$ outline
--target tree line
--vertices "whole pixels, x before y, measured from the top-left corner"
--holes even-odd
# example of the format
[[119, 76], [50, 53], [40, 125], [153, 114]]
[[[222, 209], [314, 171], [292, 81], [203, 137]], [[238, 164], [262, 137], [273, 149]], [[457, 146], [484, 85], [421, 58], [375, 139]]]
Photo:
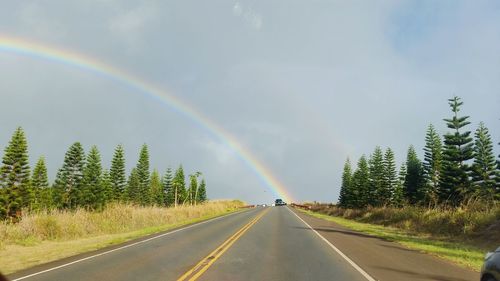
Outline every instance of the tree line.
[[86, 155], [80, 142], [73, 143], [66, 152], [62, 166], [58, 171], [54, 182], [50, 185], [44, 157], [40, 157], [31, 173], [29, 163], [27, 142], [23, 128], [17, 128], [4, 152], [2, 164], [0, 168], [0, 219], [20, 217], [22, 209], [35, 210], [50, 209], [54, 208], [63, 209], [70, 209], [83, 208], [90, 210], [101, 210], [108, 204], [112, 202], [123, 202], [143, 206], [151, 205], [162, 206], [193, 205], [207, 201], [206, 183], [203, 178], [198, 182], [202, 174], [198, 172], [189, 175], [187, 184], [182, 164], [174, 171], [168, 167], [162, 177], [157, 169], [150, 170], [148, 145], [144, 144], [141, 149], [138, 162], [127, 177], [125, 163], [125, 153], [122, 145], [116, 146], [109, 171], [103, 168], [100, 153], [96, 146], [92, 146]]
[[339, 206], [346, 208], [364, 208], [368, 206], [390, 206], [401, 207], [406, 204], [419, 205], [430, 205], [445, 204], [457, 206], [463, 203], [470, 198], [477, 198], [492, 201], [500, 201], [500, 154], [496, 161], [493, 149], [493, 143], [488, 129], [483, 122], [479, 123], [474, 135], [467, 129], [469, 116], [461, 116], [459, 112], [463, 103], [459, 97], [454, 97], [448, 100], [452, 113], [451, 118], [444, 119], [449, 130], [442, 139], [433, 125], [429, 125], [425, 136], [424, 159], [420, 160], [416, 151], [412, 145], [408, 148], [406, 160], [400, 167], [398, 172], [393, 149], [387, 148], [384, 152], [378, 145], [368, 158], [364, 155], [358, 160], [356, 170], [352, 168], [349, 158], [345, 162], [339, 199]]

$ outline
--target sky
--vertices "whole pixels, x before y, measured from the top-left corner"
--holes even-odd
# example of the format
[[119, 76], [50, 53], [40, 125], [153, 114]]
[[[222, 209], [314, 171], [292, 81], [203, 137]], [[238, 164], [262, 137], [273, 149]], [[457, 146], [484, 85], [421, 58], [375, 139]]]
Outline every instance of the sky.
[[[354, 164], [362, 154], [369, 155], [377, 145], [394, 149], [399, 164], [404, 160], [409, 144], [414, 145], [422, 158], [426, 127], [432, 122], [441, 134], [448, 132], [443, 119], [452, 116], [446, 100], [457, 94], [464, 102], [461, 113], [471, 116], [468, 130], [474, 131], [482, 120], [488, 127], [495, 143], [500, 142], [500, 2], [496, 1], [226, 1], [154, 1], [88, 0], [84, 1], [5, 1], [0, 10], [0, 38], [16, 38], [84, 55], [141, 79], [177, 98], [224, 130], [264, 166], [266, 171], [281, 182], [293, 201], [335, 202], [339, 195], [342, 168], [348, 156]], [[201, 171], [207, 182], [208, 196], [212, 199], [238, 198], [250, 203], [267, 203], [282, 195], [274, 191], [240, 155], [215, 133], [172, 106], [161, 102], [126, 84], [97, 73], [56, 61], [0, 50], [0, 149], [4, 149], [16, 127], [24, 127], [28, 140], [31, 167], [41, 155], [46, 158], [50, 179], [54, 178], [63, 161], [65, 152], [74, 141], [81, 141], [87, 152], [93, 144], [99, 147], [105, 167], [109, 167], [114, 149], [118, 143], [125, 147], [128, 172], [136, 163], [141, 145], [146, 143], [150, 149], [151, 166], [163, 173], [167, 167], [177, 168], [181, 163], [187, 174]], [[500, 153], [499, 145], [495, 145], [496, 154]]]

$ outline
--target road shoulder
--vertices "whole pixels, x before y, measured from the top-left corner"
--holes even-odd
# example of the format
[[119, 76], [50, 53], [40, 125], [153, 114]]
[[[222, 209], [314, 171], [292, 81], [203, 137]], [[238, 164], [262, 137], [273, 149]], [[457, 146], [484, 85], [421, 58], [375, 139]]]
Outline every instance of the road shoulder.
[[432, 280], [455, 281], [479, 280], [479, 273], [459, 267], [453, 264], [430, 255], [406, 248], [402, 245], [362, 233], [356, 232], [341, 226], [333, 222], [313, 217], [296, 210], [292, 209], [297, 215], [305, 221], [324, 238], [334, 245], [347, 256], [377, 280]]

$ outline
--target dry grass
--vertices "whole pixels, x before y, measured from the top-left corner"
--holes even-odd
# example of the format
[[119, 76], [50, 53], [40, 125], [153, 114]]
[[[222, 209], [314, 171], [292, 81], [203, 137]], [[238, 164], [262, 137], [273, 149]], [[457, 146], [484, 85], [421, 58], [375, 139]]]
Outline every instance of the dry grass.
[[500, 205], [491, 203], [489, 204], [478, 202], [471, 202], [458, 208], [442, 206], [430, 207], [406, 206], [403, 208], [383, 207], [360, 209], [347, 209], [339, 208], [333, 205], [321, 204], [312, 205], [312, 211], [362, 222], [394, 227], [410, 232], [427, 234], [438, 237], [466, 240], [471, 240], [472, 242], [482, 244], [477, 246], [487, 247], [500, 245], [500, 239], [498, 223], [500, 220]]
[[119, 204], [111, 205], [101, 212], [91, 212], [83, 210], [69, 211], [52, 210], [47, 212], [27, 214], [23, 216], [20, 222], [16, 224], [0, 223], [0, 270], [4, 273], [8, 274], [28, 267], [84, 252], [127, 241], [131, 239], [222, 215], [236, 210], [244, 204], [239, 201], [218, 201], [196, 206], [188, 206], [176, 208], [146, 207], [141, 207]]
[[483, 263], [485, 252], [496, 249], [500, 244], [500, 205], [496, 203], [487, 203], [476, 201], [471, 201], [459, 207], [439, 206], [431, 207], [407, 206], [403, 208], [383, 207], [360, 209], [343, 209], [331, 204], [311, 204], [310, 214], [325, 219], [330, 220], [349, 228], [403, 244], [407, 247], [435, 255], [449, 260], [478, 271]]

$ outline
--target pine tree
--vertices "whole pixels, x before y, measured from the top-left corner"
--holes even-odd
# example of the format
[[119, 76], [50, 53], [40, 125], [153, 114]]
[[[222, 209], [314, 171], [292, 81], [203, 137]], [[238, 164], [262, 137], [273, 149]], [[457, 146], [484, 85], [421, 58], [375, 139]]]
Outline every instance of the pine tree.
[[349, 158], [347, 158], [345, 163], [344, 166], [342, 177], [342, 183], [340, 191], [339, 200], [339, 206], [345, 208], [352, 208], [352, 204], [351, 201], [353, 200], [352, 189], [352, 171], [351, 164]]
[[384, 193], [380, 195], [383, 199], [383, 204], [386, 205], [392, 204], [394, 195], [398, 181], [394, 152], [389, 148], [387, 148], [384, 157], [384, 166], [383, 179]]
[[150, 181], [149, 176], [150, 178], [149, 161], [149, 155], [148, 148], [146, 144], [144, 144], [141, 149], [138, 163], [136, 167], [137, 171], [137, 174], [139, 182], [139, 190], [140, 196], [139, 201], [142, 206], [150, 204], [151, 196], [149, 186]]
[[65, 156], [63, 165], [57, 173], [53, 189], [53, 198], [55, 206], [59, 208], [76, 208], [79, 204], [83, 179], [83, 171], [85, 164], [85, 154], [83, 148], [79, 142], [75, 142], [68, 150]]
[[164, 191], [165, 196], [165, 200], [164, 205], [166, 206], [170, 206], [174, 205], [175, 196], [174, 194], [174, 190], [172, 186], [172, 179], [173, 181], [172, 171], [170, 167], [166, 170], [165, 174], [162, 179], [162, 183]]
[[175, 175], [173, 179], [172, 184], [174, 191], [174, 206], [177, 207], [177, 206], [180, 202], [184, 202], [186, 198], [185, 178], [183, 168], [181, 164], [177, 170], [176, 169]]
[[[500, 154], [498, 155], [497, 166], [497, 170], [495, 180], [496, 178], [496, 200], [499, 200], [500, 202]], [[498, 143], [499, 144], [500, 146], [500, 143]]]
[[194, 174], [190, 175], [189, 176], [190, 180], [190, 184], [188, 189], [187, 192], [188, 199], [187, 199], [190, 205], [194, 205], [196, 201], [196, 197], [198, 192], [197, 188], [198, 190], [197, 176]]
[[82, 191], [80, 201], [80, 205], [92, 209], [100, 209], [104, 206], [105, 200], [105, 192], [102, 187], [101, 180], [102, 172], [102, 168], [100, 154], [96, 146], [92, 146], [87, 157], [86, 164], [84, 170], [84, 175]]
[[420, 203], [418, 204], [424, 203], [425, 194], [424, 185], [423, 169], [421, 161], [419, 160], [415, 150], [413, 146], [410, 146], [408, 150], [406, 163], [407, 169], [407, 173], [405, 179], [404, 186], [405, 192], [405, 196], [409, 203], [414, 204]]
[[125, 191], [126, 185], [126, 180], [125, 159], [124, 150], [122, 145], [118, 145], [115, 150], [111, 165], [110, 174], [112, 186], [111, 200], [115, 201], [123, 199]]
[[425, 153], [423, 165], [426, 184], [426, 197], [425, 201], [435, 203], [437, 202], [437, 198], [439, 187], [440, 176], [442, 165], [442, 145], [441, 140], [434, 127], [432, 124], [430, 124], [426, 134], [424, 151]]
[[30, 185], [30, 169], [28, 161], [28, 150], [26, 138], [24, 132], [21, 127], [18, 127], [14, 133], [8, 146], [6, 147], [5, 152], [0, 170], [0, 185], [2, 189], [3, 197], [3, 205], [0, 212], [4, 214], [4, 216], [15, 217], [19, 216], [22, 208], [26, 207], [30, 207], [33, 197]]
[[206, 184], [205, 179], [202, 179], [200, 185], [198, 189], [197, 202], [199, 203], [203, 203], [207, 201], [208, 200], [206, 192]]
[[392, 205], [396, 207], [403, 207], [403, 206], [405, 202], [404, 189], [404, 184], [406, 177], [407, 172], [407, 168], [405, 163], [403, 163], [400, 168], [400, 171], [399, 171], [397, 183], [395, 187], [394, 194], [392, 200]]
[[353, 191], [352, 193], [353, 197], [352, 204], [353, 208], [364, 208], [370, 204], [369, 200], [370, 178], [370, 174], [369, 169], [368, 162], [364, 154], [359, 160], [357, 164], [357, 168], [353, 175], [352, 180]]
[[495, 177], [497, 170], [491, 137], [488, 130], [482, 121], [475, 133], [474, 159], [474, 163], [472, 166], [472, 177], [476, 194], [480, 195], [481, 197], [490, 199], [495, 197]]
[[458, 114], [463, 103], [458, 96], [448, 100], [453, 113], [452, 119], [444, 119], [447, 123], [447, 127], [454, 131], [444, 135], [443, 164], [443, 168], [440, 183], [440, 196], [441, 200], [445, 201], [449, 200], [452, 204], [457, 204], [461, 203], [465, 196], [470, 193], [470, 187], [469, 172], [470, 168], [467, 162], [473, 158], [473, 145], [470, 131], [460, 132], [461, 129], [471, 123], [467, 120], [469, 116], [460, 117]]
[[156, 169], [152, 171], [150, 182], [150, 191], [151, 195], [152, 203], [153, 204], [157, 206], [163, 206], [164, 202], [164, 195], [163, 188], [158, 171]]
[[52, 203], [52, 194], [48, 179], [47, 173], [47, 169], [45, 163], [45, 159], [41, 156], [35, 165], [31, 179], [31, 186], [34, 194], [33, 209], [47, 209], [51, 207]]
[[137, 168], [133, 168], [129, 176], [126, 189], [126, 197], [128, 202], [135, 204], [139, 204], [141, 203], [140, 198], [141, 194], [140, 193], [140, 186], [139, 188], [140, 183], [137, 171]]
[[383, 197], [387, 194], [383, 176], [384, 174], [384, 168], [383, 153], [381, 147], [377, 146], [374, 152], [371, 156], [369, 161], [370, 179], [370, 186], [368, 194], [368, 204], [374, 206], [379, 206], [385, 203], [385, 200], [390, 198]]
[[110, 173], [110, 172], [106, 169], [102, 171], [101, 178], [100, 183], [101, 181], [101, 188], [103, 192], [104, 196], [103, 197], [103, 204], [104, 206], [111, 202], [115, 201], [115, 195], [114, 188]]

